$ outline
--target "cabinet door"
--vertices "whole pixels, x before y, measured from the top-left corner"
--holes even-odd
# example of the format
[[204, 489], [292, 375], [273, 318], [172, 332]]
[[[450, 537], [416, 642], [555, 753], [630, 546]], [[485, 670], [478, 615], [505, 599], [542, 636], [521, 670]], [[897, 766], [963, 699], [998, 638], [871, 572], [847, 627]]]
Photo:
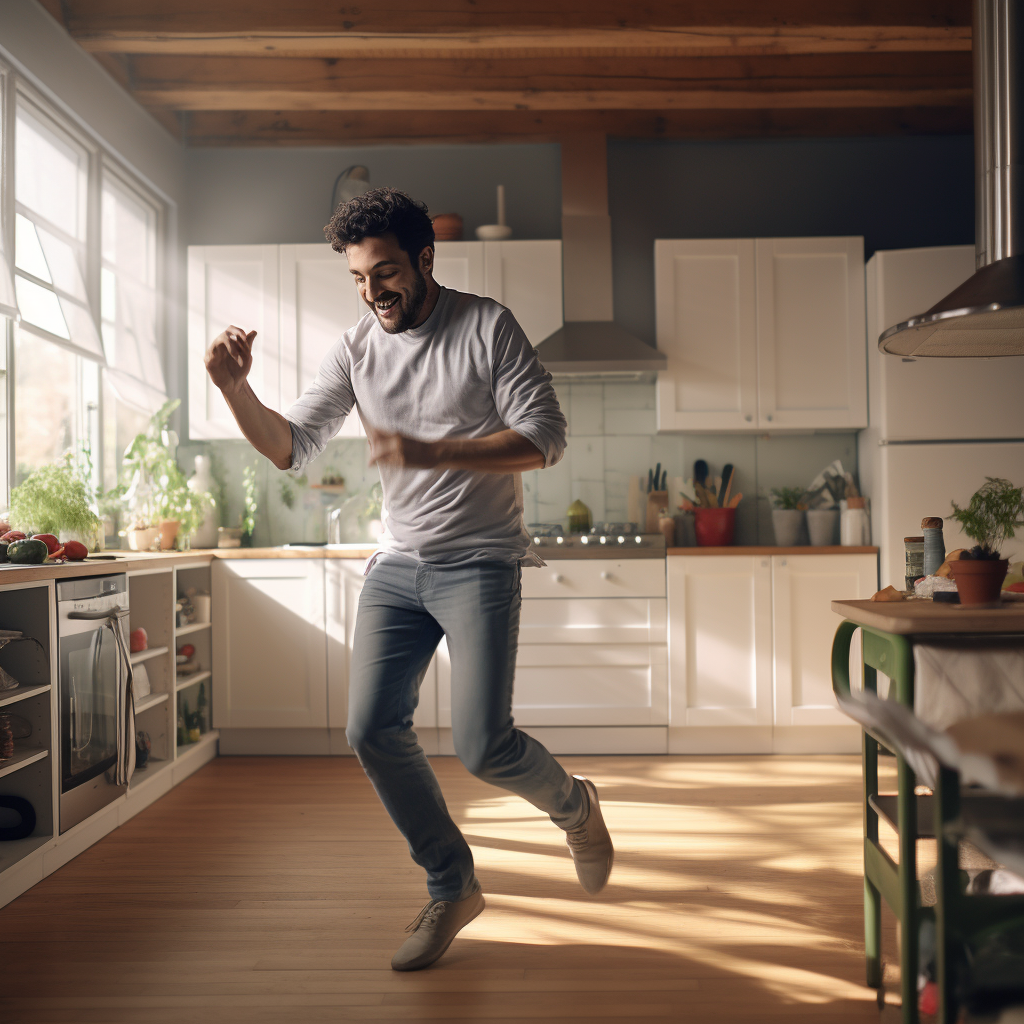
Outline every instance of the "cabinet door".
[[[359, 599], [364, 582], [363, 572], [365, 564], [363, 559], [327, 559], [326, 564], [327, 659], [329, 724], [332, 729], [344, 729], [347, 724], [349, 670]], [[421, 685], [419, 702], [414, 718], [417, 727], [435, 727], [437, 723], [437, 665], [441, 649], [429, 665]]]
[[319, 559], [215, 559], [212, 568], [214, 615], [214, 701], [215, 725], [219, 728], [302, 728], [327, 726], [327, 696], [323, 561]]
[[754, 240], [730, 240], [656, 240], [655, 249], [657, 348], [667, 355], [667, 368], [658, 374], [657, 395], [658, 430], [726, 430], [755, 428], [757, 416], [757, 365]]
[[[831, 647], [840, 620], [831, 609], [831, 601], [839, 599], [867, 599], [874, 592], [877, 568], [875, 555], [798, 555], [772, 557], [772, 594], [774, 617], [774, 700], [776, 725], [851, 725], [850, 720], [837, 708], [831, 684]], [[860, 668], [851, 661], [851, 679], [860, 679]]]
[[484, 294], [508, 307], [534, 346], [538, 345], [563, 325], [562, 274], [562, 248], [560, 240], [515, 240], [483, 243], [485, 268]]
[[448, 288], [477, 295], [485, 294], [484, 287], [484, 263], [483, 242], [438, 242], [435, 247], [433, 277], [440, 284]]
[[822, 238], [757, 239], [756, 246], [758, 386], [759, 426], [770, 429], [850, 429], [867, 427], [866, 342], [863, 239], [859, 237]]
[[771, 691], [771, 570], [769, 557], [729, 556], [669, 557], [668, 562], [670, 720], [671, 726], [725, 726], [770, 725], [772, 720]]
[[253, 351], [253, 362], [248, 379], [258, 398], [271, 409], [279, 410], [281, 406], [278, 331], [278, 247], [274, 245], [233, 246], [193, 246], [188, 249], [188, 361], [189, 431], [191, 439], [243, 438], [240, 431], [218, 388], [213, 385], [206, 372], [203, 357], [211, 341], [230, 324], [258, 332]]
[[[280, 245], [280, 341], [281, 409], [285, 412], [312, 382], [322, 361], [344, 332], [355, 325], [368, 310], [360, 298], [345, 257], [325, 244]], [[342, 426], [338, 437], [365, 437], [358, 415], [354, 409]]]

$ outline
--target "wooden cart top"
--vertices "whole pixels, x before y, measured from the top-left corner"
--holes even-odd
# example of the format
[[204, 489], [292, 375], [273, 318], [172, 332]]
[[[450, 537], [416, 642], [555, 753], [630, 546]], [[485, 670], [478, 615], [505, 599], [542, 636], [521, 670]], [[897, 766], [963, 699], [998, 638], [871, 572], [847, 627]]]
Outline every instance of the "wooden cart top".
[[900, 602], [873, 602], [866, 600], [833, 601], [831, 607], [833, 611], [856, 624], [889, 633], [903, 635], [928, 634], [973, 634], [1024, 633], [1024, 602], [1005, 599], [1000, 607], [973, 608], [924, 600], [915, 600]]

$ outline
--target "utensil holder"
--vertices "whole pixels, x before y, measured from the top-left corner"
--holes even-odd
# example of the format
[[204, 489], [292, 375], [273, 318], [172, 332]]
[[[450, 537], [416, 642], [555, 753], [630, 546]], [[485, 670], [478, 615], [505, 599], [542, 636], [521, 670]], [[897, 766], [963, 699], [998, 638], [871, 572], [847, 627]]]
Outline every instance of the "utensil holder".
[[721, 507], [698, 507], [694, 509], [696, 542], [698, 546], [720, 547], [733, 545], [735, 530], [735, 508]]
[[645, 532], [650, 534], [659, 532], [658, 522], [661, 510], [668, 507], [668, 491], [652, 491], [647, 494], [645, 521]]

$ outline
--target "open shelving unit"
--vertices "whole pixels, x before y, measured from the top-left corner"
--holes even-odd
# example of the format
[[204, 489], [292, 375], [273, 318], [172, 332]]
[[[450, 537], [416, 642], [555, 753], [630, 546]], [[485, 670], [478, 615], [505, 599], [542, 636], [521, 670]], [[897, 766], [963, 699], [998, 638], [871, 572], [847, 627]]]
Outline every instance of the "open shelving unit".
[[[59, 831], [59, 709], [56, 593], [54, 581], [0, 586], [0, 629], [19, 630], [39, 640], [41, 645], [19, 643], [0, 649], [0, 663], [20, 684], [0, 694], [0, 714], [11, 713], [30, 720], [32, 735], [16, 742], [14, 757], [0, 763], [0, 793], [28, 798], [38, 816], [33, 834], [22, 840], [0, 842], [0, 908], [153, 802], [217, 754], [219, 734], [212, 729], [212, 627], [210, 623], [176, 623], [176, 597], [190, 590], [211, 593], [210, 562], [199, 560], [178, 565], [156, 565], [127, 572], [131, 630], [146, 629], [147, 647], [130, 655], [136, 680], [148, 678], [150, 691], [135, 700], [136, 730], [148, 733], [152, 747], [146, 764], [135, 771], [126, 793], [61, 835]], [[194, 713], [200, 684], [207, 702], [199, 741], [178, 744], [177, 721], [186, 700]], [[197, 672], [178, 678], [175, 652], [185, 641], [196, 647]]]

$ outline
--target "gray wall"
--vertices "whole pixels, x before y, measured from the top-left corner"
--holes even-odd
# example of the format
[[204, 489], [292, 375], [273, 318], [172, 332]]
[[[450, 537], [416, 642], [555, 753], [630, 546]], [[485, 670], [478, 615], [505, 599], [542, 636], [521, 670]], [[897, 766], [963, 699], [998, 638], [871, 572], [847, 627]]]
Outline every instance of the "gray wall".
[[463, 218], [466, 239], [473, 239], [476, 226], [496, 221], [496, 185], [505, 184], [508, 222], [517, 238], [559, 238], [561, 233], [560, 153], [558, 145], [451, 145], [447, 146], [389, 146], [350, 148], [240, 149], [193, 149], [186, 151], [186, 178], [189, 183], [189, 199], [183, 214], [182, 232], [187, 244], [262, 244], [324, 242], [323, 227], [330, 217], [332, 189], [336, 176], [351, 164], [367, 165], [372, 186], [393, 185], [427, 203], [432, 215], [457, 211]]

